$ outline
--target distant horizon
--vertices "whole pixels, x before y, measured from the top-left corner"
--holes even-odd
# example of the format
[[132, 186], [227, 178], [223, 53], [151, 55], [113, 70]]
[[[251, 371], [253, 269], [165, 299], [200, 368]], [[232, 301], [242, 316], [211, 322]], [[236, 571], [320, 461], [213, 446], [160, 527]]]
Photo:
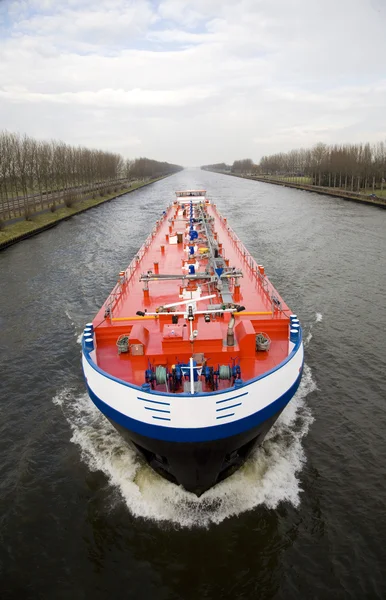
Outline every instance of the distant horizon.
[[247, 157], [258, 163], [263, 155], [310, 147], [317, 144], [375, 142], [386, 139], [386, 78], [384, 73], [386, 6], [383, 0], [325, 0], [323, 7], [316, 1], [298, 0], [294, 3], [278, 0], [267, 3], [245, 0], [237, 4], [229, 0], [105, 0], [96, 4], [91, 0], [64, 0], [59, 4], [44, 0], [15, 1], [3, 0], [0, 4], [0, 75], [0, 121], [2, 127], [44, 140], [53, 138], [70, 144], [119, 153], [126, 158], [146, 157], [192, 168], [219, 162], [228, 163]]

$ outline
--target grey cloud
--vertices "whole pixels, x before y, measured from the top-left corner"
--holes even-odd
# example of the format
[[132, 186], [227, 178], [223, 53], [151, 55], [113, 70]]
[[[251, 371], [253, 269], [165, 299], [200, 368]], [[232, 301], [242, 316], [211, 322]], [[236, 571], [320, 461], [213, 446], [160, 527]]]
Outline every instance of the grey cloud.
[[[312, 144], [317, 141], [340, 142], [381, 139], [386, 128], [383, 108], [386, 102], [386, 84], [383, 65], [386, 52], [384, 3], [377, 0], [323, 0], [273, 0], [269, 2], [254, 0], [163, 0], [158, 6], [146, 1], [111, 0], [95, 4], [89, 0], [64, 0], [60, 4], [47, 0], [31, 0], [27, 2], [2, 2], [1, 9], [4, 18], [4, 5], [8, 8], [7, 20], [0, 21], [0, 119], [7, 129], [120, 151], [127, 156], [146, 155], [159, 159], [194, 164], [233, 160], [248, 155], [257, 160], [264, 154]], [[11, 29], [5, 29], [5, 22], [11, 21]]]

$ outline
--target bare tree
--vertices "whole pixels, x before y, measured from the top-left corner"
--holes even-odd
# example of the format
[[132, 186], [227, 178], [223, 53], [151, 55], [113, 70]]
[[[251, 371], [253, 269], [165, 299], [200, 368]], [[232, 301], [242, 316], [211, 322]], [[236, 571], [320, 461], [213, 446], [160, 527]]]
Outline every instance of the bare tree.
[[87, 195], [95, 195], [97, 191], [102, 196], [123, 187], [127, 187], [132, 179], [147, 179], [171, 174], [183, 168], [178, 166], [145, 158], [126, 160], [119, 154], [69, 145], [58, 141], [37, 141], [26, 135], [22, 136], [4, 131], [0, 133], [0, 216], [3, 220], [22, 215], [28, 218], [31, 212], [49, 207], [55, 210], [58, 204], [69, 204]]

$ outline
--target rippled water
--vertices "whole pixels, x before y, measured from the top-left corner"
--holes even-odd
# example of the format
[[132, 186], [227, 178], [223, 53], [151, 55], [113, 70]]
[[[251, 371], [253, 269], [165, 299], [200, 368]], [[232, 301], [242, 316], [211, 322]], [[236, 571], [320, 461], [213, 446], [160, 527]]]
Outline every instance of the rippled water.
[[[386, 445], [385, 380], [386, 210], [191, 169], [94, 209], [0, 254], [1, 399], [0, 418], [0, 598], [104, 598], [120, 594], [127, 598], [386, 598], [384, 570]], [[132, 453], [86, 397], [80, 366], [80, 336], [84, 323], [90, 320], [152, 227], [163, 205], [169, 202], [175, 189], [204, 186], [254, 256], [263, 263], [273, 283], [303, 322], [306, 344], [306, 369], [300, 389], [264, 443], [238, 473], [198, 498], [158, 477]]]

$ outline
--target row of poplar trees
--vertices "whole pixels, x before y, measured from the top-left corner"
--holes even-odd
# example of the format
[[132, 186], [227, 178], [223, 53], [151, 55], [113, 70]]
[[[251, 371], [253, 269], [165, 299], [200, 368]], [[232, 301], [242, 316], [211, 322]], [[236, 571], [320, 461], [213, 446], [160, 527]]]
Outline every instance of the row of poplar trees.
[[259, 165], [260, 173], [276, 176], [298, 177], [303, 176], [310, 178], [310, 182], [316, 185], [331, 187], [337, 187], [352, 191], [384, 189], [386, 173], [386, 143], [380, 142], [374, 144], [365, 143], [355, 144], [328, 145], [319, 143], [310, 149], [298, 149], [283, 153], [273, 154], [262, 158]]
[[55, 209], [56, 205], [66, 203], [70, 204], [86, 194], [93, 195], [98, 193], [102, 195], [126, 187], [129, 182], [169, 175], [181, 169], [179, 166], [144, 158], [132, 160], [124, 159], [120, 154], [82, 147], [75, 147], [60, 141], [41, 141], [28, 136], [2, 131], [0, 135], [0, 207], [1, 211], [0, 218], [4, 220], [20, 215], [28, 216], [32, 212], [50, 207]]
[[252, 159], [237, 160], [231, 165], [220, 163], [201, 167], [205, 169], [244, 175], [266, 175], [274, 177], [294, 178], [294, 182], [301, 177], [306, 177], [309, 183], [314, 185], [339, 188], [354, 192], [359, 192], [364, 190], [373, 191], [386, 189], [386, 142], [379, 142], [375, 144], [342, 144], [328, 145], [320, 143], [309, 149], [297, 149], [286, 152], [263, 156], [259, 164], [254, 164]]

